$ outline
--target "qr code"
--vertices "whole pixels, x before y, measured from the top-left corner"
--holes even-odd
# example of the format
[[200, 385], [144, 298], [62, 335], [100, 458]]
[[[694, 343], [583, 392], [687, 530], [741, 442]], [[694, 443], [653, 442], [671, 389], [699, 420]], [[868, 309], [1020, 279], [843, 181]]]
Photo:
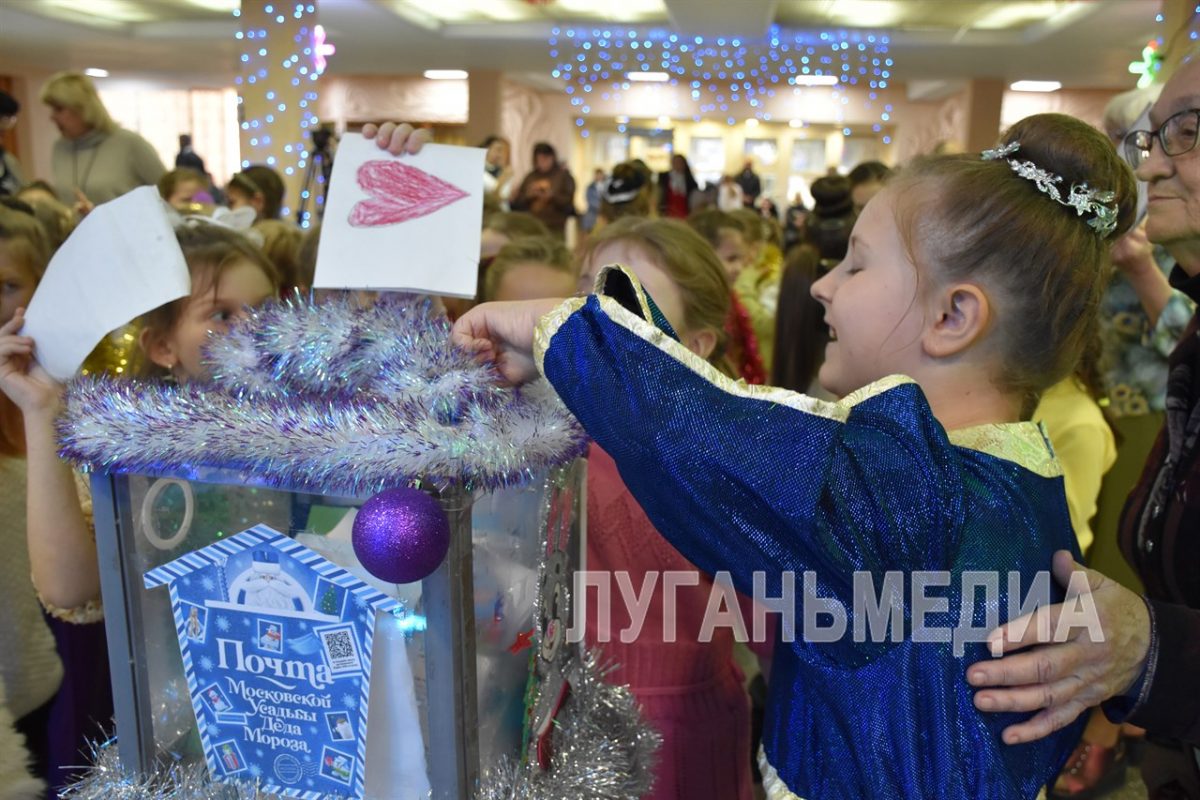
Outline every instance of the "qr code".
[[340, 660], [354, 657], [355, 653], [354, 643], [348, 631], [337, 631], [329, 634], [326, 638], [327, 645], [331, 658], [336, 660]]
[[343, 672], [356, 671], [361, 669], [358, 646], [352, 627], [347, 626], [320, 629], [317, 632], [321, 639], [331, 672], [336, 674]]

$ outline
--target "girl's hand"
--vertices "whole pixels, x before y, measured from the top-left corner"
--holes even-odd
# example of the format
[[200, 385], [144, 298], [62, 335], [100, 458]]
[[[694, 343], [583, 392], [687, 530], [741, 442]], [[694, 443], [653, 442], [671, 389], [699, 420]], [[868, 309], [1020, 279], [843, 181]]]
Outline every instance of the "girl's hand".
[[394, 155], [405, 153], [416, 155], [424, 145], [432, 141], [432, 133], [427, 129], [416, 129], [408, 123], [398, 123], [386, 122], [381, 124], [369, 123], [365, 124], [362, 129], [362, 135], [367, 139], [375, 139], [378, 147], [386, 150]]
[[52, 416], [58, 412], [61, 400], [62, 386], [51, 378], [33, 359], [35, 344], [31, 337], [16, 335], [24, 323], [24, 309], [18, 309], [11, 320], [0, 328], [0, 390], [28, 416], [43, 413]]
[[541, 317], [555, 308], [563, 301], [559, 299], [540, 299], [531, 301], [498, 303], [486, 303], [475, 307], [459, 318], [452, 329], [451, 338], [454, 344], [476, 356], [477, 360], [494, 362], [503, 377], [512, 384], [519, 385], [535, 379], [538, 375], [532, 352], [535, 327]]

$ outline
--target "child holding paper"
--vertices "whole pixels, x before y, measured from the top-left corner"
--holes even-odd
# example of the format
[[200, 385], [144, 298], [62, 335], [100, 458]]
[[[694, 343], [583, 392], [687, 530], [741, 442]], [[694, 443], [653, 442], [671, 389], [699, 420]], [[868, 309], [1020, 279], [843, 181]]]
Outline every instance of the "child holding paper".
[[[4, 541], [6, 556], [0, 568], [0, 645], [5, 653], [0, 659], [0, 762], [11, 766], [0, 768], [0, 784], [22, 797], [45, 793], [26, 766], [29, 757], [15, 733], [19, 729], [36, 755], [32, 773], [47, 777], [46, 732], [38, 712], [49, 705], [59, 689], [64, 673], [51, 630], [46, 623], [29, 580], [30, 567], [24, 532], [25, 437], [20, 409], [6, 397], [0, 396], [0, 511], [6, 523]], [[29, 302], [49, 260], [49, 244], [35, 216], [0, 205], [0, 322], [8, 323], [20, 308]]]
[[[29, 560], [22, 570], [23, 576], [31, 576], [46, 610], [60, 620], [79, 624], [101, 620], [99, 576], [88, 488], [58, 456], [54, 422], [60, 410], [62, 388], [34, 359], [37, 347], [30, 337], [18, 335], [25, 318], [21, 308], [0, 327], [0, 392], [21, 411], [27, 489], [23, 507], [8, 517], [23, 519]], [[206, 372], [200, 352], [210, 332], [222, 332], [232, 320], [245, 315], [245, 309], [278, 294], [278, 277], [256, 246], [237, 233], [210, 223], [179, 227], [174, 233], [191, 277], [192, 294], [146, 314], [140, 345], [155, 369], [180, 381], [200, 377]], [[44, 759], [52, 784], [63, 783], [68, 775], [56, 774], [77, 764], [83, 736], [93, 736], [96, 728], [86, 718], [112, 713], [72, 703], [69, 720], [38, 712], [38, 725], [26, 729], [31, 748]], [[78, 681], [87, 680], [78, 663], [66, 663], [67, 675]], [[41, 621], [35, 593], [25, 577], [28, 597]], [[120, 259], [96, 253], [98, 263], [122, 263]], [[36, 662], [24, 655], [15, 658], [19, 663], [32, 665]], [[29, 304], [32, 289], [22, 297], [21, 305]]]
[[[0, 328], [0, 390], [23, 412], [29, 489], [27, 503], [29, 551], [34, 582], [49, 612], [68, 619], [91, 614], [99, 599], [99, 577], [90, 519], [79, 501], [74, 471], [58, 458], [54, 422], [60, 410], [62, 388], [35, 362], [36, 344], [30, 337], [18, 335], [24, 321], [22, 308]], [[148, 359], [160, 373], [181, 381], [203, 377], [208, 372], [202, 358], [202, 349], [210, 334], [225, 332], [232, 321], [244, 317], [247, 308], [256, 306], [277, 294], [279, 280], [272, 266], [254, 245], [238, 233], [210, 223], [182, 226], [175, 232], [192, 280], [192, 294], [147, 313], [139, 342]]]

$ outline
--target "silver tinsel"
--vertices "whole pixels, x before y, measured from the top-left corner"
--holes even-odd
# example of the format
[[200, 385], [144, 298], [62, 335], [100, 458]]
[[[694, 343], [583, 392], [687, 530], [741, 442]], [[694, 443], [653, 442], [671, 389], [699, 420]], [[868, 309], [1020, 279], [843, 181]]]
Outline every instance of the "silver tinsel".
[[505, 760], [484, 770], [477, 800], [636, 800], [651, 790], [660, 736], [643, 721], [638, 704], [627, 686], [610, 684], [605, 678], [610, 669], [599, 664], [597, 655], [589, 651], [575, 650], [565, 671], [572, 676], [570, 695], [558, 715], [552, 735], [553, 752], [550, 770], [542, 772], [531, 765]]
[[[536, 744], [528, 741], [529, 753], [525, 763], [512, 758], [484, 766], [477, 800], [636, 800], [651, 789], [660, 735], [644, 722], [639, 707], [628, 686], [610, 684], [606, 679], [612, 667], [600, 665], [598, 656], [579, 645], [567, 645], [563, 634], [571, 617], [571, 581], [568, 568], [570, 547], [583, 499], [576, 491], [583, 483], [579, 463], [552, 471], [540, 514], [541, 551], [547, 554], [540, 564], [534, 599], [534, 647], [531, 681], [527, 698], [531, 727], [537, 727], [540, 715], [552, 707], [564, 679], [570, 687], [565, 702], [553, 720], [550, 736], [550, 762], [544, 772], [537, 763]], [[546, 637], [555, 625], [560, 635]]]
[[115, 741], [94, 746], [90, 761], [92, 765], [86, 774], [61, 792], [59, 796], [64, 800], [261, 800], [271, 796], [260, 793], [254, 785], [249, 783], [216, 783], [211, 780], [207, 766], [202, 762], [187, 764], [174, 764], [151, 776], [126, 776], [123, 771]]
[[78, 379], [68, 389], [66, 414], [59, 429], [63, 455], [78, 463], [109, 471], [186, 476], [199, 466], [241, 471], [253, 482], [330, 494], [367, 495], [418, 479], [438, 489], [453, 484], [486, 489], [523, 482], [543, 468], [571, 461], [586, 449], [582, 430], [544, 380], [519, 389], [499, 386], [495, 372], [449, 344], [449, 325], [424, 298], [396, 294], [366, 309], [344, 300], [315, 305], [299, 300], [265, 308], [210, 345], [213, 380], [179, 385], [95, 377]]

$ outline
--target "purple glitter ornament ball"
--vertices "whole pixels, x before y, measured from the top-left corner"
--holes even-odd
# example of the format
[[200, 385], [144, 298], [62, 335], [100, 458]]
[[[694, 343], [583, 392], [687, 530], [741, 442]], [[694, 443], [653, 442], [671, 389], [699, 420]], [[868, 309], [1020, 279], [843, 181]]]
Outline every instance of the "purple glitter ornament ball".
[[353, 521], [352, 540], [354, 552], [365, 569], [375, 577], [389, 583], [410, 583], [426, 577], [440, 565], [448, 551], [450, 536], [449, 521], [438, 502], [422, 491], [408, 488], [396, 488], [377, 493], [364, 504]]

